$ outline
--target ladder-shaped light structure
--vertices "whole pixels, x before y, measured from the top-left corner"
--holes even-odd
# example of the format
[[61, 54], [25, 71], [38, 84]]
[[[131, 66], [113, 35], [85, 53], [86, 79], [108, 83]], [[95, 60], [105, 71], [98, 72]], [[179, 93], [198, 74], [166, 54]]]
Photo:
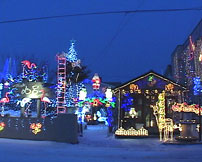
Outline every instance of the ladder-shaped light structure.
[[64, 54], [59, 54], [61, 55], [57, 55], [58, 64], [57, 79], [58, 84], [57, 89], [57, 114], [60, 113], [66, 113], [66, 101], [65, 97], [66, 89], [66, 58]]

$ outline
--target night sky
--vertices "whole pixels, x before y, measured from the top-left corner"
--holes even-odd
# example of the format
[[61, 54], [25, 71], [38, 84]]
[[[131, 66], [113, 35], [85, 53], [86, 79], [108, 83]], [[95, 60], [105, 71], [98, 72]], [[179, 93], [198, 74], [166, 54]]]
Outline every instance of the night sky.
[[[158, 73], [162, 74], [169, 63], [171, 59], [171, 55], [177, 44], [183, 44], [184, 42], [202, 17], [202, 11], [186, 11], [182, 12], [146, 13], [100, 15], [73, 17], [23, 22], [10, 23], [6, 24], [0, 24], [0, 55], [2, 56], [1, 65], [7, 56], [32, 56], [41, 60], [47, 60], [51, 69], [56, 69], [56, 64], [55, 55], [59, 52], [63, 51], [67, 52], [70, 45], [70, 39], [76, 39], [76, 49], [78, 56], [82, 61], [82, 64], [86, 65], [92, 74], [96, 72], [102, 77], [103, 81], [119, 81], [124, 82], [134, 78], [152, 69]], [[90, 12], [113, 11], [125, 10], [148, 9], [186, 8], [197, 7], [202, 7], [201, 0], [118, 0], [0, 0], [0, 21], [37, 17]], [[0, 68], [2, 70], [2, 65]]]

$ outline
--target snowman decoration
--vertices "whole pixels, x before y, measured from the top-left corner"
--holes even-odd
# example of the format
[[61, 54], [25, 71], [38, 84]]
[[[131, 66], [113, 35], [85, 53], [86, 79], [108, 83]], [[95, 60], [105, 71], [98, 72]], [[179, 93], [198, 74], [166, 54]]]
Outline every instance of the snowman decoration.
[[106, 97], [107, 100], [108, 98], [108, 101], [112, 101], [112, 92], [111, 88], [107, 88], [105, 93]]

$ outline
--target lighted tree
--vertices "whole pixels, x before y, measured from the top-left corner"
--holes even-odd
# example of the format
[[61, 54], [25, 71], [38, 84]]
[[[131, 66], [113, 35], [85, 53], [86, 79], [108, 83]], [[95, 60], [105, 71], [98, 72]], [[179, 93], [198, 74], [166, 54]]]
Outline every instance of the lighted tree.
[[77, 53], [75, 49], [75, 41], [71, 41], [70, 47], [68, 53], [64, 54], [66, 55], [67, 63], [66, 68], [67, 76], [66, 74], [67, 84], [66, 99], [67, 107], [74, 107], [75, 105], [75, 103], [73, 99], [78, 99], [79, 97], [79, 93], [82, 88], [84, 86], [82, 82], [83, 80], [87, 78], [90, 72], [87, 70], [86, 66], [82, 66], [81, 63], [80, 59], [77, 58]]

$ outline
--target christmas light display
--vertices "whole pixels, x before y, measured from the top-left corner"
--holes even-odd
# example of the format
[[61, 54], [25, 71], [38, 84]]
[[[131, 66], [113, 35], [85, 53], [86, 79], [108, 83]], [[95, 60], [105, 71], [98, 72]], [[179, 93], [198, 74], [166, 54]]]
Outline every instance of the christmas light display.
[[199, 109], [200, 111], [201, 116], [202, 114], [202, 107], [198, 107], [200, 106], [195, 104], [189, 105], [186, 103], [177, 103], [172, 106], [172, 110], [176, 112], [181, 112], [194, 113], [198, 115], [199, 115]]
[[155, 85], [157, 81], [156, 80], [153, 75], [150, 75], [148, 78], [148, 86], [152, 87], [153, 86]]
[[202, 50], [201, 48], [199, 55], [199, 61], [202, 62]]
[[168, 91], [172, 92], [174, 89], [174, 85], [170, 83], [165, 86], [165, 90]]
[[68, 61], [72, 63], [77, 62], [78, 61], [77, 57], [77, 53], [75, 49], [75, 40], [72, 40], [71, 43], [68, 54], [66, 53], [67, 62]]
[[33, 131], [31, 132], [35, 134], [35, 135], [39, 133], [40, 131], [41, 133], [42, 124], [40, 123], [33, 123], [30, 125], [30, 129]]
[[102, 97], [96, 98], [97, 97], [93, 97], [91, 98], [86, 98], [85, 100], [79, 101], [78, 102], [79, 107], [82, 107], [85, 103], [89, 103], [91, 105], [95, 107], [103, 105], [106, 105], [106, 107], [109, 107], [108, 104], [114, 108], [115, 106], [115, 101], [114, 97], [113, 100], [109, 101], [108, 99], [100, 98]]
[[[33, 73], [37, 72], [33, 69], [38, 67], [36, 65], [35, 63], [31, 63], [30, 61], [26, 60], [25, 60], [21, 62], [23, 67], [22, 79], [23, 78], [29, 78], [30, 82], [31, 81], [34, 79], [32, 78], [35, 74]], [[27, 71], [26, 69], [27, 66]], [[30, 74], [31, 72], [31, 76]]]
[[111, 88], [107, 88], [105, 94], [106, 98], [108, 101], [112, 101], [112, 92]]
[[66, 75], [67, 82], [65, 98], [66, 102], [66, 106], [69, 107], [75, 107], [77, 103], [72, 100], [76, 98], [77, 98], [78, 100], [81, 89], [85, 86], [84, 85], [80, 79], [79, 81], [79, 77], [81, 76], [83, 68], [82, 69], [81, 62], [82, 61], [77, 58], [77, 53], [75, 49], [75, 41], [71, 41], [71, 44], [68, 53], [64, 53], [65, 57], [66, 57], [67, 67], [67, 77]]
[[44, 108], [44, 112], [45, 116], [47, 112], [46, 113], [47, 109], [47, 104], [52, 102], [50, 100], [49, 98], [45, 96], [45, 90], [43, 89], [41, 90], [42, 94], [42, 95], [40, 99], [44, 104], [45, 110]]
[[122, 108], [126, 111], [124, 112], [129, 112], [131, 107], [133, 106], [133, 99], [130, 95], [129, 93], [125, 93], [123, 97], [122, 104], [121, 103], [121, 108]]
[[138, 114], [135, 110], [135, 108], [131, 108], [129, 112], [129, 115], [133, 118], [137, 117], [135, 118], [137, 118]]
[[94, 90], [99, 90], [101, 81], [97, 73], [95, 73], [92, 79], [92, 85]]
[[79, 96], [79, 100], [85, 101], [84, 100], [86, 99], [87, 93], [86, 88], [82, 88], [80, 91]]
[[163, 93], [160, 93], [158, 97], [158, 101], [155, 106], [151, 106], [153, 107], [153, 112], [154, 116], [155, 116], [159, 131], [160, 137], [160, 141], [164, 140], [165, 141], [170, 140], [168, 139], [173, 140], [173, 133], [174, 127], [173, 120], [169, 118], [165, 118], [165, 92], [161, 92]]
[[148, 130], [147, 130], [144, 128], [143, 127], [138, 130], [137, 130], [132, 127], [130, 129], [126, 130], [124, 128], [120, 127], [119, 129], [115, 131], [115, 135], [118, 136], [148, 136]]
[[200, 92], [201, 94], [202, 90], [201, 81], [200, 77], [194, 77], [193, 80], [194, 85], [193, 88], [194, 95], [199, 95]]
[[130, 84], [130, 93], [133, 93], [139, 91], [139, 89], [138, 85], [134, 84]]
[[0, 132], [4, 130], [5, 126], [6, 126], [4, 122], [0, 122]]
[[2, 103], [1, 110], [1, 114], [3, 117], [4, 113], [4, 108], [5, 104], [10, 102], [10, 100], [8, 96], [8, 94], [11, 94], [8, 92], [6, 92], [5, 97], [0, 100], [0, 103]]
[[57, 113], [66, 113], [66, 58], [64, 54], [61, 54], [57, 56], [58, 64], [57, 81], [58, 82], [57, 89]]

